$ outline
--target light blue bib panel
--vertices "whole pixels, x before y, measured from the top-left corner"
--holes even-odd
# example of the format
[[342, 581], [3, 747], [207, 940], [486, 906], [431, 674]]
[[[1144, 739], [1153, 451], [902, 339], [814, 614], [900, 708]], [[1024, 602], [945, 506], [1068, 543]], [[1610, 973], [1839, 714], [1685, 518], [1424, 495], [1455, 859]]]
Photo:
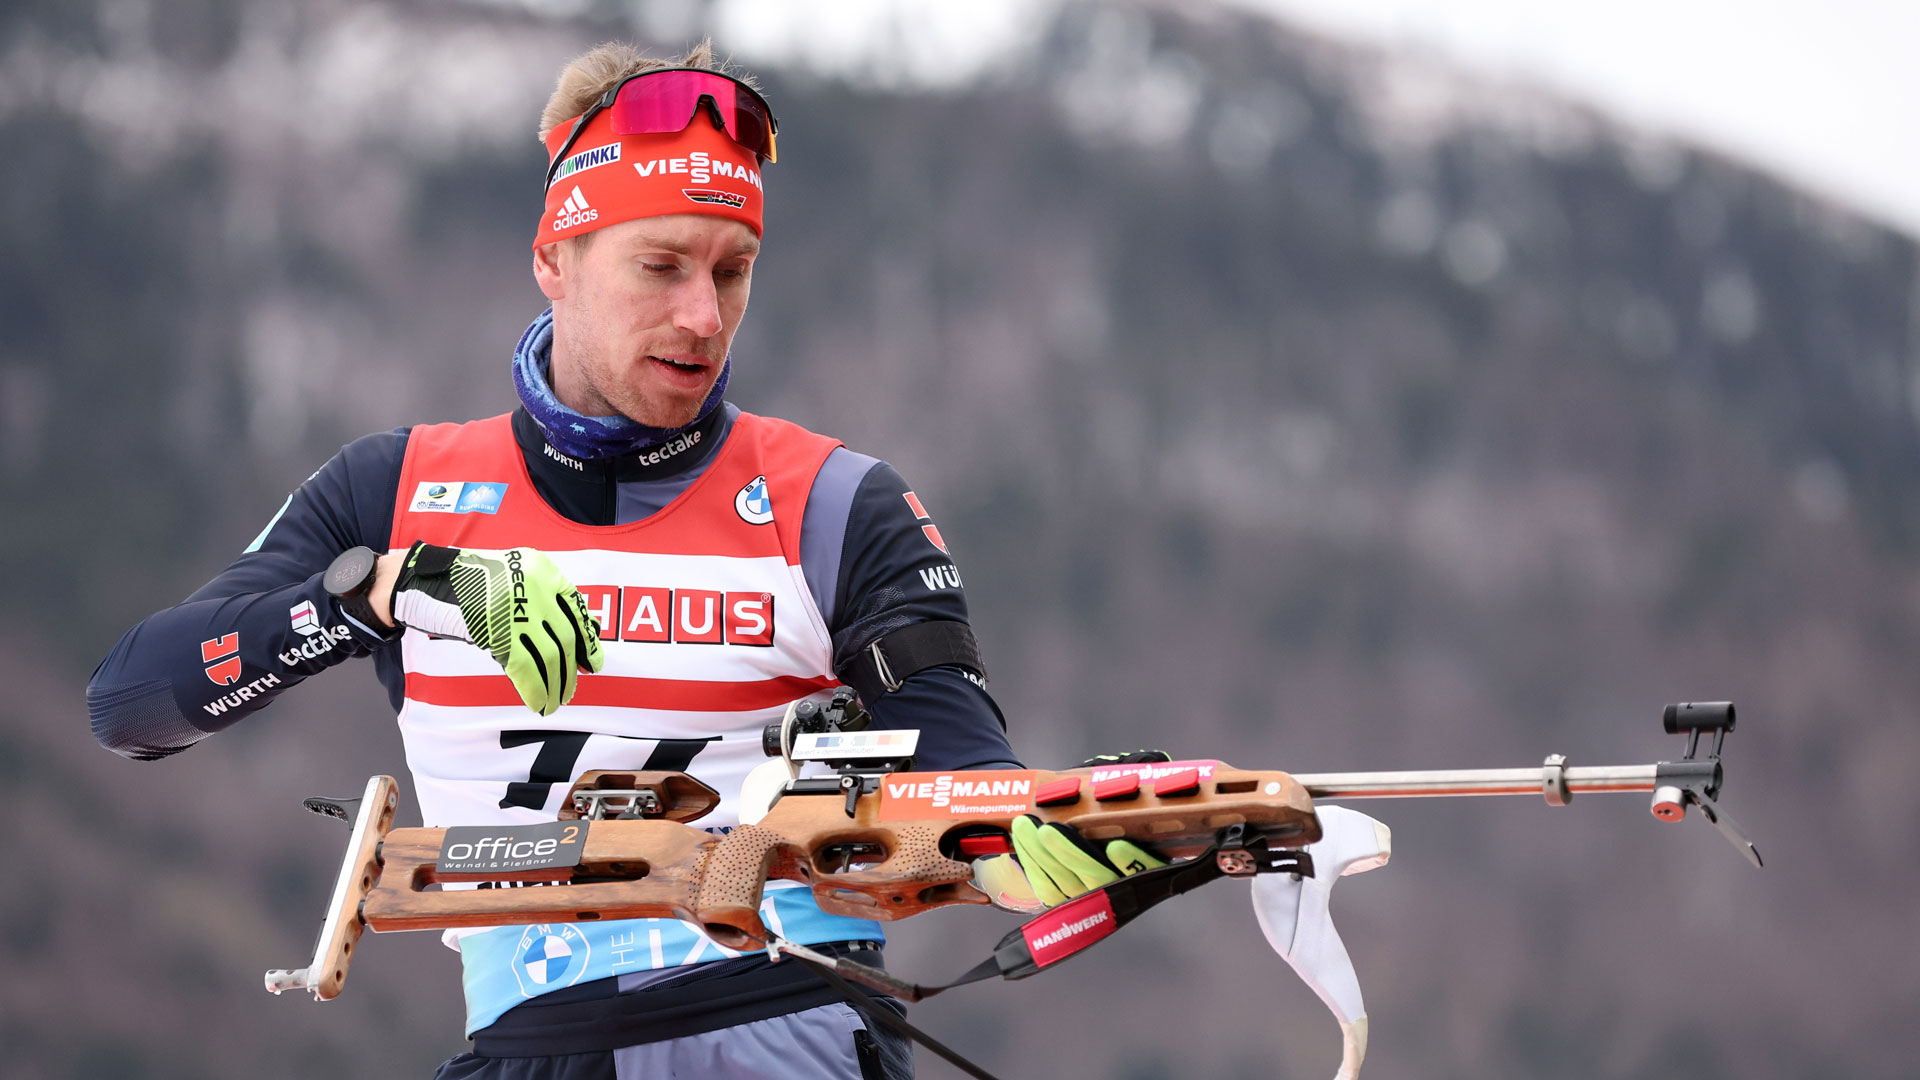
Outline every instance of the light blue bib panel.
[[[505, 1011], [537, 996], [588, 981], [630, 973], [699, 963], [742, 955], [713, 942], [691, 924], [669, 919], [641, 919], [607, 922], [559, 923], [501, 927], [464, 937], [460, 942], [469, 1035], [493, 1023]], [[769, 881], [759, 912], [770, 930], [793, 942], [812, 944], [849, 940], [883, 940], [883, 931], [877, 922], [825, 914], [815, 903], [810, 890], [797, 882]]]

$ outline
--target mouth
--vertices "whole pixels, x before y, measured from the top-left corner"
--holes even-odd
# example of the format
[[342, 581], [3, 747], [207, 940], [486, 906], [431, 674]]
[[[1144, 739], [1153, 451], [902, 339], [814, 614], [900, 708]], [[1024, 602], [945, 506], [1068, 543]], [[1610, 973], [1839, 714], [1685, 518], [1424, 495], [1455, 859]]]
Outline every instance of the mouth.
[[654, 368], [663, 375], [670, 384], [689, 389], [696, 388], [705, 382], [712, 364], [701, 357], [681, 355], [667, 356], [650, 355], [646, 358]]

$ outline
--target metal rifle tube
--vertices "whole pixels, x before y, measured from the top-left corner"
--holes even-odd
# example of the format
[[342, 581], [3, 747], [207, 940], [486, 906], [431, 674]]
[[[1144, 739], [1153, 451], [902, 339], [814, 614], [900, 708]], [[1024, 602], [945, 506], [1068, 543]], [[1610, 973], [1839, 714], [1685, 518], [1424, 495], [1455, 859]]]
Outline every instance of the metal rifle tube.
[[1494, 769], [1400, 771], [1292, 774], [1314, 799], [1347, 799], [1521, 795], [1540, 796], [1544, 785], [1552, 775], [1563, 771], [1569, 793], [1643, 792], [1655, 790], [1658, 765], [1645, 765]]

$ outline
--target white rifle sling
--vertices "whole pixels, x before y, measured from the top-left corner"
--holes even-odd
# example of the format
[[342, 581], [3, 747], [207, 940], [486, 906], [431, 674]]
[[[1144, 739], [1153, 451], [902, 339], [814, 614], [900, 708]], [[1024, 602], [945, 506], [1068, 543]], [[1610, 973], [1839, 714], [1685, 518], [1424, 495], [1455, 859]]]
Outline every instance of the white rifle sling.
[[1387, 863], [1392, 849], [1388, 826], [1364, 814], [1340, 806], [1316, 806], [1324, 838], [1308, 847], [1317, 875], [1297, 879], [1291, 874], [1261, 874], [1253, 879], [1251, 894], [1256, 917], [1268, 942], [1327, 1006], [1343, 1029], [1343, 1055], [1335, 1080], [1356, 1080], [1367, 1046], [1367, 1019], [1359, 984], [1348, 952], [1330, 917], [1330, 891], [1336, 878], [1367, 871]]

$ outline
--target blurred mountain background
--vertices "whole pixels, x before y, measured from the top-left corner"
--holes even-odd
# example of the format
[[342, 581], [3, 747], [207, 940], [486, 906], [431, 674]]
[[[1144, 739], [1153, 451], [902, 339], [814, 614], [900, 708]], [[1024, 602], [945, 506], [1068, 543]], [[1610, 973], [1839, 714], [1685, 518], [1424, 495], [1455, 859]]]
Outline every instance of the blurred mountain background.
[[[889, 459], [915, 484], [955, 550], [1014, 746], [1038, 766], [1141, 745], [1295, 771], [1639, 762], [1679, 755], [1657, 720], [1666, 701], [1739, 702], [1724, 800], [1770, 861], [1756, 873], [1702, 822], [1658, 826], [1638, 798], [1361, 804], [1396, 830], [1393, 865], [1342, 885], [1336, 907], [1373, 1016], [1368, 1075], [1414, 1077], [1912, 1077], [1917, 1069], [1920, 703], [1920, 263], [1913, 238], [1735, 163], [1544, 94], [1207, 4], [1035, 4], [1030, 49], [915, 81], [941, 43], [907, 40], [857, 78], [779, 62], [756, 65], [783, 124], [754, 303], [735, 347], [734, 399]], [[321, 0], [15, 0], [0, 12], [0, 507], [0, 686], [0, 811], [10, 823], [0, 911], [0, 1074], [30, 1078], [419, 1077], [462, 1048], [457, 959], [428, 934], [370, 938], [342, 999], [322, 1006], [260, 992], [262, 969], [303, 964], [345, 834], [297, 805], [405, 769], [391, 714], [369, 671], [347, 666], [186, 755], [140, 766], [99, 750], [88, 733], [81, 687], [121, 631], [211, 577], [338, 445], [366, 431], [510, 409], [509, 350], [542, 304], [527, 268], [543, 164], [532, 130], [560, 64], [598, 39], [633, 38], [667, 54], [710, 32], [724, 54], [743, 5]], [[1157, 912], [1081, 961], [1028, 982], [970, 987], [914, 1010], [917, 1021], [1006, 1077], [1324, 1077], [1339, 1058], [1334, 1023], [1260, 940], [1241, 886], [1224, 883]], [[1013, 923], [973, 910], [900, 923], [890, 964], [925, 982], [957, 975]]]

